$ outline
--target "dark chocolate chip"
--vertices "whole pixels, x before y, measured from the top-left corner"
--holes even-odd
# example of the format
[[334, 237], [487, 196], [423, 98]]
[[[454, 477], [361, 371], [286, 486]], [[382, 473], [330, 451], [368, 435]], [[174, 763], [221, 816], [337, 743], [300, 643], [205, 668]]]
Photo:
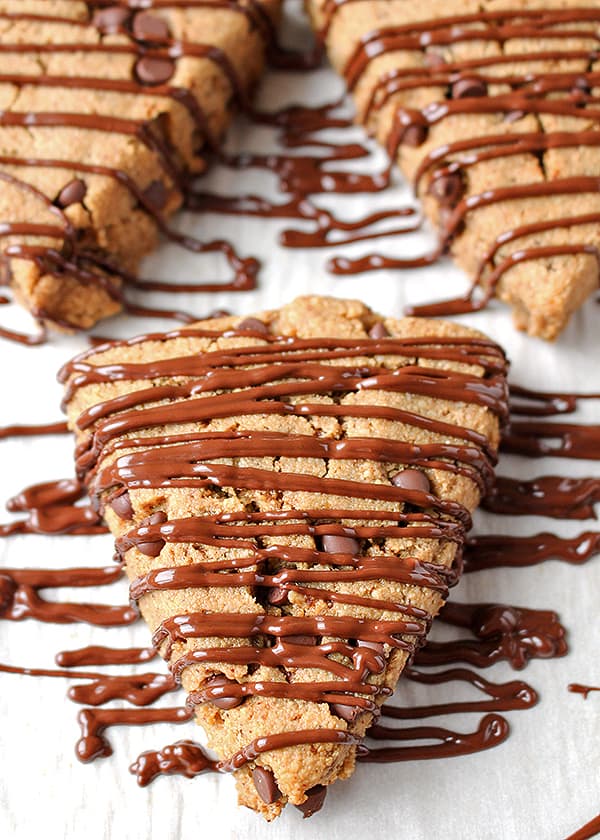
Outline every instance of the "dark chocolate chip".
[[408, 468], [398, 473], [392, 478], [392, 484], [397, 487], [410, 490], [426, 492], [430, 492], [430, 482], [426, 475], [420, 470]]
[[357, 554], [360, 547], [358, 542], [356, 539], [349, 537], [334, 535], [324, 535], [322, 538], [322, 547], [324, 551], [331, 553]]
[[417, 147], [421, 145], [426, 141], [428, 134], [428, 126], [416, 123], [408, 126], [404, 132], [401, 139], [402, 144], [412, 147]]
[[137, 40], [151, 42], [164, 42], [169, 40], [169, 29], [165, 20], [148, 12], [139, 12], [134, 16], [132, 30], [134, 36]]
[[462, 197], [464, 192], [464, 186], [463, 179], [460, 172], [452, 172], [436, 179], [432, 183], [429, 191], [437, 200], [441, 206], [448, 207], [452, 207], [456, 206]]
[[469, 98], [486, 96], [487, 92], [487, 84], [482, 80], [475, 78], [463, 78], [455, 82], [452, 86], [452, 98], [457, 99]]
[[[229, 710], [237, 707], [242, 704], [244, 698], [236, 696], [220, 696], [210, 698], [210, 700], [214, 705], [223, 710]], [[223, 675], [215, 675], [209, 679], [207, 686], [211, 688], [238, 685], [234, 681], [229, 679]]]
[[64, 208], [81, 202], [87, 192], [87, 187], [84, 181], [80, 179], [74, 179], [67, 184], [60, 192], [57, 197], [55, 202], [57, 206]]
[[295, 807], [302, 812], [304, 818], [310, 817], [322, 809], [327, 793], [327, 787], [323, 785], [317, 785], [306, 791], [307, 798], [305, 802]]
[[380, 339], [386, 337], [390, 335], [383, 322], [380, 321], [373, 325], [370, 330], [368, 334], [370, 338], [375, 339]]
[[148, 187], [143, 192], [144, 199], [156, 210], [162, 210], [167, 203], [168, 193], [166, 186], [162, 181], [157, 179], [152, 181]]
[[307, 646], [314, 646], [317, 642], [317, 637], [309, 635], [289, 635], [291, 636], [282, 637], [281, 640], [282, 642], [287, 643], [298, 645]]
[[249, 317], [237, 324], [236, 329], [239, 330], [245, 330], [267, 334], [269, 331], [269, 329], [265, 323], [255, 318]]
[[137, 548], [141, 553], [151, 557], [155, 557], [159, 556], [165, 544], [164, 540], [159, 540], [148, 542], [142, 542], [137, 544]]
[[0, 615], [6, 611], [11, 606], [13, 599], [13, 597], [17, 589], [17, 586], [14, 580], [8, 575], [0, 574]]
[[123, 520], [131, 520], [133, 517], [133, 510], [129, 494], [126, 490], [125, 492], [117, 496], [111, 500], [110, 505], [119, 518]]
[[276, 802], [280, 799], [282, 794], [277, 785], [272, 771], [266, 768], [256, 766], [252, 771], [252, 778], [257, 792], [263, 801], [267, 804], [272, 804]]
[[109, 34], [117, 32], [125, 25], [131, 13], [128, 8], [121, 6], [113, 6], [102, 9], [95, 10], [92, 20], [92, 24], [103, 34]]
[[[165, 540], [158, 538], [160, 539], [140, 543], [136, 546], [139, 551], [144, 554], [151, 557], [157, 557], [160, 553], [165, 544]], [[157, 511], [145, 519], [140, 524], [141, 526], [161, 524], [167, 521], [168, 517], [163, 511]]]
[[269, 604], [276, 606], [280, 606], [284, 604], [288, 603], [288, 591], [281, 587], [273, 587], [268, 590], [267, 600]]
[[360, 710], [358, 706], [338, 703], [330, 704], [331, 711], [338, 717], [351, 724], [354, 723], [359, 714]]
[[175, 72], [175, 64], [171, 59], [159, 58], [144, 56], [137, 61], [135, 65], [135, 72], [138, 79], [141, 83], [149, 85], [160, 85], [165, 83], [172, 77]]

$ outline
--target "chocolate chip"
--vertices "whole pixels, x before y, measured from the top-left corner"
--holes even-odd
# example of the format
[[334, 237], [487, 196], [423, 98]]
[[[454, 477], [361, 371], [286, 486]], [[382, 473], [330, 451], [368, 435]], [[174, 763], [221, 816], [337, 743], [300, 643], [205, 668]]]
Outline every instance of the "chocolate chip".
[[[211, 697], [210, 700], [214, 705], [223, 710], [229, 710], [237, 707], [242, 704], [244, 698], [236, 696], [221, 696], [217, 697]], [[229, 679], [223, 675], [215, 675], [209, 679], [207, 686], [211, 688], [237, 685], [237, 683]]]
[[156, 511], [150, 515], [143, 520], [140, 524], [143, 525], [149, 525], [162, 524], [168, 521], [168, 515], [163, 511]]
[[280, 606], [284, 604], [288, 603], [288, 591], [281, 587], [273, 587], [268, 590], [267, 600], [269, 604], [276, 606]]
[[125, 492], [113, 498], [110, 503], [113, 510], [122, 520], [131, 520], [134, 514], [129, 494], [126, 490]]
[[[144, 554], [151, 557], [157, 557], [160, 553], [165, 544], [164, 540], [160, 538], [159, 539], [140, 543], [136, 546], [139, 551]], [[158, 524], [162, 524], [167, 521], [168, 517], [163, 511], [157, 511], [145, 519], [139, 524], [142, 526], [149, 526]]]
[[103, 34], [109, 34], [117, 32], [125, 25], [130, 15], [130, 10], [122, 6], [113, 6], [102, 9], [95, 10], [92, 20], [92, 24]]
[[147, 12], [139, 12], [134, 16], [132, 30], [134, 36], [137, 40], [151, 42], [164, 42], [169, 40], [169, 29], [165, 20]]
[[358, 706], [338, 703], [330, 704], [331, 711], [338, 717], [351, 724], [354, 723], [359, 714], [360, 710]]
[[392, 478], [392, 485], [403, 489], [426, 492], [430, 492], [430, 483], [428, 478], [422, 471], [415, 469], [404, 469]]
[[144, 198], [155, 210], [162, 210], [167, 203], [168, 193], [166, 186], [161, 180], [153, 180], [143, 193]]
[[476, 78], [463, 78], [454, 83], [451, 90], [453, 99], [461, 99], [466, 98], [481, 97], [487, 95], [487, 84], [481, 80]]
[[417, 147], [421, 145], [426, 141], [428, 134], [428, 127], [421, 124], [412, 124], [407, 127], [402, 136], [401, 141], [402, 144], [412, 147]]
[[252, 771], [252, 778], [257, 792], [263, 801], [267, 804], [272, 804], [276, 802], [280, 799], [282, 794], [277, 785], [272, 771], [266, 768], [256, 766]]
[[249, 317], [237, 324], [236, 329], [239, 330], [245, 330], [267, 334], [270, 331], [265, 323], [255, 318]]
[[305, 802], [295, 807], [303, 813], [303, 818], [307, 818], [320, 811], [323, 806], [327, 792], [326, 786], [322, 785], [317, 785], [306, 791], [307, 798]]
[[463, 196], [464, 192], [464, 185], [462, 176], [460, 172], [453, 172], [435, 179], [432, 183], [429, 191], [437, 200], [442, 207], [455, 207]]
[[171, 59], [156, 58], [145, 56], [137, 61], [135, 65], [135, 72], [138, 79], [141, 83], [149, 85], [160, 85], [165, 83], [172, 77], [175, 72], [175, 64]]
[[298, 645], [307, 646], [314, 646], [317, 642], [317, 637], [309, 635], [289, 635], [291, 636], [282, 637], [281, 640], [282, 642], [287, 643]]
[[370, 338], [375, 339], [380, 339], [386, 337], [390, 335], [383, 322], [380, 321], [373, 325], [370, 330], [368, 334]]
[[56, 205], [62, 208], [65, 208], [74, 204], [80, 203], [87, 193], [87, 187], [84, 181], [80, 179], [74, 179], [65, 186], [59, 193], [55, 201]]
[[10, 575], [0, 574], [0, 615], [6, 611], [11, 606], [13, 599], [13, 597], [17, 589], [17, 585]]
[[322, 547], [325, 552], [332, 553], [357, 554], [360, 547], [358, 542], [356, 539], [349, 537], [334, 535], [324, 535], [322, 538]]

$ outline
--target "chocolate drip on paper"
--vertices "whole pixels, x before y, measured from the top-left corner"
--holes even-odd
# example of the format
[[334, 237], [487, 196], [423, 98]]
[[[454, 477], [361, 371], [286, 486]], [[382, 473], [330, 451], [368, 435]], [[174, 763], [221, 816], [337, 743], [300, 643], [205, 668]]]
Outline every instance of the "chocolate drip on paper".
[[585, 685], [576, 683], [572, 683], [568, 685], [568, 690], [573, 693], [581, 694], [585, 700], [587, 699], [590, 693], [600, 691], [600, 687]]
[[566, 840], [588, 840], [600, 834], [600, 814], [584, 825], [583, 827], [567, 837]]
[[0, 427], [0, 440], [16, 437], [31, 437], [43, 435], [66, 434], [69, 432], [66, 422], [60, 421], [55, 423], [41, 424], [17, 424]]
[[0, 525], [0, 538], [18, 534], [54, 534], [89, 535], [107, 533], [107, 528], [103, 525], [99, 512], [88, 503], [76, 504], [87, 496], [86, 488], [76, 479], [61, 479], [29, 486], [8, 501], [6, 507], [10, 512], [27, 514], [26, 518], [9, 523]]

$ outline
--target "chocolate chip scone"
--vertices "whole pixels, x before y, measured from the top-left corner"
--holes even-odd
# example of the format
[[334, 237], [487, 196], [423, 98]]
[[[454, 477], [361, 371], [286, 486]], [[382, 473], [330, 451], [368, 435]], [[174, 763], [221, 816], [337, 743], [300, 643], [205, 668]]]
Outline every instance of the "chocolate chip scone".
[[0, 278], [12, 285], [18, 298], [40, 319], [66, 328], [85, 328], [120, 309], [123, 277], [153, 248], [169, 214], [180, 206], [186, 178], [203, 170], [208, 151], [218, 143], [236, 103], [244, 103], [259, 75], [281, 0], [186, 0], [110, 3], [105, 0], [0, 0]]
[[208, 320], [180, 330], [102, 346], [74, 359], [62, 371], [69, 422], [77, 437], [77, 469], [115, 536], [117, 553], [131, 581], [131, 593], [154, 634], [154, 642], [187, 692], [191, 706], [221, 759], [219, 769], [235, 772], [240, 802], [272, 820], [288, 802], [312, 812], [323, 800], [326, 786], [352, 773], [363, 736], [394, 687], [408, 659], [424, 641], [431, 622], [460, 572], [463, 541], [472, 511], [492, 480], [501, 423], [506, 415], [506, 360], [500, 348], [481, 334], [455, 324], [430, 320], [382, 318], [359, 302], [305, 296], [282, 308], [242, 320], [232, 317]]
[[504, 0], [429, 0], [428, 4], [409, 0], [307, 0], [315, 25], [325, 40], [333, 65], [344, 75], [356, 101], [359, 119], [384, 143], [414, 185], [429, 217], [440, 228], [441, 250], [448, 249], [480, 288], [461, 307], [478, 307], [493, 293], [513, 307], [516, 325], [533, 335], [554, 339], [566, 325], [571, 315], [598, 286], [600, 261], [600, 133], [598, 36], [600, 24], [599, 0], [527, 0], [517, 3]]

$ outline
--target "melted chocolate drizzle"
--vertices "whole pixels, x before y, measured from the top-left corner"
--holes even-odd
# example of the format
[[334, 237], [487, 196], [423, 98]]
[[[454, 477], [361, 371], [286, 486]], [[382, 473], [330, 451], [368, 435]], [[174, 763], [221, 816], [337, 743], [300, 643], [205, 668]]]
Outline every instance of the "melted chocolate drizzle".
[[[60, 245], [11, 244], [4, 248], [4, 256], [33, 261], [45, 273], [56, 275], [67, 272], [84, 284], [99, 286], [131, 313], [181, 319], [182, 313], [139, 306], [128, 300], [122, 286], [171, 292], [206, 291], [240, 291], [254, 288], [259, 265], [255, 258], [241, 258], [229, 242], [223, 240], [205, 243], [170, 229], [162, 209], [166, 201], [168, 182], [182, 197], [187, 190], [188, 174], [182, 170], [177, 154], [162, 131], [160, 121], [58, 111], [28, 112], [2, 111], [0, 115], [0, 126], [55, 126], [85, 129], [135, 137], [155, 153], [164, 173], [165, 183], [160, 182], [161, 194], [156, 196], [136, 183], [124, 170], [72, 160], [11, 156], [0, 156], [0, 164], [14, 169], [49, 168], [64, 169], [84, 175], [99, 175], [115, 180], [129, 191], [139, 207], [151, 216], [161, 233], [170, 240], [195, 253], [222, 252], [234, 272], [233, 280], [222, 282], [193, 282], [177, 284], [137, 279], [110, 259], [79, 243], [77, 233], [58, 200], [54, 202], [25, 180], [7, 172], [0, 173], [0, 178], [35, 199], [57, 219], [52, 225], [27, 222], [2, 224], [0, 237], [49, 237], [59, 240]], [[5, 73], [0, 75], [0, 82], [16, 85], [114, 92], [173, 100], [186, 109], [207, 148], [216, 150], [218, 141], [210, 135], [207, 116], [191, 91], [167, 83], [181, 57], [201, 57], [214, 63], [229, 83], [233, 98], [242, 108], [249, 110], [246, 87], [226, 53], [214, 45], [172, 40], [162, 18], [153, 19], [165, 25], [166, 35], [153, 44], [135, 31], [139, 6], [125, 7], [124, 19], [111, 25], [111, 31], [126, 37], [127, 43], [88, 42], [83, 40], [66, 44], [52, 43], [2, 42], [0, 53], [25, 54], [76, 52], [107, 56], [130, 55], [136, 58], [131, 79], [117, 79], [41, 74]], [[150, 3], [151, 8], [223, 8], [247, 18], [249, 26], [262, 34], [266, 46], [271, 44], [273, 55], [285, 55], [272, 42], [274, 27], [267, 13], [256, 1], [243, 4], [229, 0], [190, 0], [185, 4], [174, 2], [166, 4], [159, 1]], [[14, 21], [31, 20], [41, 23], [58, 23], [82, 30], [91, 26], [105, 32], [92, 14], [96, 4], [89, 2], [89, 20], [79, 20], [66, 16], [22, 12], [1, 13], [0, 17]], [[35, 337], [0, 328], [0, 337], [30, 345], [42, 343], [46, 337], [45, 330]], [[143, 62], [170, 67], [164, 81], [153, 72], [141, 73]], [[50, 315], [38, 310], [32, 314], [43, 321]], [[60, 320], [61, 327], [73, 328], [77, 326]], [[184, 320], [194, 320], [193, 316], [184, 315]]]
[[[410, 525], [411, 535], [462, 543], [462, 529], [471, 519], [459, 503], [439, 499], [428, 489], [351, 481], [220, 464], [222, 458], [281, 456], [373, 460], [440, 469], [469, 476], [484, 491], [492, 481], [490, 452], [477, 444], [407, 444], [395, 441], [349, 438], [338, 441], [256, 430], [195, 433], [156, 438], [128, 436], [145, 428], [177, 422], [260, 413], [341, 416], [358, 412], [354, 405], [290, 403], [290, 396], [321, 395], [375, 388], [469, 400], [505, 418], [504, 359], [493, 344], [476, 339], [396, 339], [389, 336], [354, 340], [276, 337], [257, 330], [264, 343], [133, 365], [90, 365], [84, 353], [63, 369], [61, 379], [69, 382], [66, 399], [86, 384], [121, 380], [142, 381], [155, 376], [172, 378], [177, 383], [149, 391], [142, 389], [86, 410], [76, 422], [81, 430], [95, 426], [87, 444], [78, 447], [77, 470], [96, 498], [110, 499], [137, 487], [194, 487], [208, 481], [209, 486], [333, 493], [362, 500], [358, 509], [235, 513], [143, 522], [116, 541], [121, 558], [132, 547], [156, 557], [167, 542], [244, 548], [244, 557], [180, 567], [154, 569], [131, 583], [131, 599], [138, 600], [151, 591], [211, 586], [247, 586], [272, 592], [322, 596], [321, 583], [385, 579], [431, 588], [445, 595], [454, 571], [414, 560], [361, 554], [359, 541], [403, 534]], [[250, 644], [190, 650], [170, 663], [177, 681], [189, 665], [216, 662], [291, 668], [315, 667], [332, 675], [325, 682], [209, 682], [187, 698], [189, 707], [212, 701], [236, 704], [253, 695], [315, 700], [355, 712], [377, 710], [376, 697], [389, 691], [366, 682], [368, 677], [385, 669], [382, 645], [414, 653], [424, 637], [430, 618], [422, 609], [327, 589], [331, 601], [385, 609], [397, 613], [395, 621], [338, 616], [242, 615], [189, 614], [161, 622], [152, 641], [169, 660], [176, 642], [207, 637], [250, 639]], [[353, 356], [373, 358], [392, 353], [436, 359], [477, 361], [484, 371], [483, 379], [450, 370], [440, 371], [425, 363], [389, 371], [377, 362], [352, 366]], [[315, 550], [279, 544], [256, 547], [252, 539], [302, 534], [315, 537]], [[398, 524], [389, 523], [390, 512], [365, 507], [366, 499], [408, 502], [416, 512], [393, 515]], [[263, 737], [264, 749], [306, 742], [307, 734], [301, 731]], [[438, 433], [447, 429], [447, 423], [393, 409], [392, 414]], [[218, 338], [220, 334], [198, 328], [179, 331], [178, 335]], [[369, 405], [357, 413], [390, 417], [390, 408]], [[120, 450], [125, 443], [130, 452], [104, 467], [107, 453]], [[316, 740], [341, 738], [340, 730], [321, 730]], [[274, 573], [265, 568], [272, 556], [285, 565]], [[463, 440], [469, 431], [456, 426], [453, 435]], [[326, 540], [341, 541], [345, 545], [327, 550]], [[205, 389], [222, 391], [219, 396], [201, 397]], [[352, 528], [339, 524], [344, 518], [357, 522]], [[351, 665], [329, 658], [340, 653]], [[274, 640], [270, 646], [259, 646], [265, 637]], [[379, 526], [359, 524], [377, 518]], [[218, 767], [236, 766], [234, 758]], [[324, 642], [324, 635], [340, 641]]]
[[[375, 58], [396, 51], [426, 52], [426, 57], [437, 59], [434, 66], [398, 67], [381, 74], [372, 87], [371, 96], [359, 118], [366, 124], [399, 93], [428, 88], [444, 88], [447, 96], [420, 109], [397, 105], [387, 140], [387, 149], [391, 160], [396, 160], [401, 144], [420, 145], [428, 138], [431, 127], [453, 116], [463, 114], [504, 114], [505, 120], [520, 119], [527, 115], [552, 115], [583, 119], [591, 123], [600, 118], [592, 88], [597, 85], [598, 73], [591, 71], [598, 52], [598, 34], [588, 27], [573, 28], [571, 24], [599, 22], [600, 10], [584, 5], [567, 9], [507, 9], [469, 13], [386, 27], [364, 35], [345, 66], [344, 75], [350, 90], [354, 90]], [[600, 132], [595, 130], [545, 131], [541, 128], [525, 133], [492, 132], [481, 137], [457, 140], [433, 149], [422, 161], [415, 179], [415, 190], [441, 196], [440, 201], [446, 201], [445, 190], [453, 191], [446, 214], [441, 214], [440, 244], [433, 253], [409, 259], [394, 259], [375, 254], [352, 260], [340, 257], [330, 262], [330, 270], [340, 275], [372, 270], [426, 266], [438, 260], [461, 230], [468, 215], [483, 207], [530, 197], [551, 197], [598, 192], [598, 178], [590, 177], [549, 178], [542, 182], [490, 188], [479, 194], [462, 197], [464, 186], [458, 186], [468, 169], [480, 163], [525, 154], [542, 155], [547, 149], [600, 146]], [[566, 215], [500, 232], [481, 261], [470, 292], [462, 298], [412, 308], [410, 313], [432, 316], [477, 311], [485, 307], [506, 272], [517, 264], [556, 256], [588, 254], [600, 263], [599, 249], [582, 241], [519, 248], [507, 257], [500, 254], [503, 247], [528, 235], [560, 230], [576, 232], [579, 226], [599, 224], [600, 214], [590, 213], [580, 216]], [[573, 49], [568, 43], [535, 53], [512, 53], [445, 62], [438, 49], [480, 41], [502, 44], [509, 39], [541, 37], [562, 41], [575, 37], [584, 39], [590, 44], [584, 49]], [[497, 70], [504, 65], [537, 59], [555, 62], [583, 59], [588, 65], [585, 70], [553, 72], [526, 71], [499, 76]], [[320, 38], [325, 43], [339, 9], [356, 0], [331, 0], [324, 4]], [[512, 90], [507, 94], [493, 94], [488, 87], [498, 82]]]
[[568, 690], [573, 693], [581, 694], [585, 700], [587, 699], [590, 693], [600, 691], [600, 687], [585, 685], [576, 683], [572, 683], [568, 685]]
[[600, 813], [598, 815], [583, 826], [583, 827], [567, 837], [566, 840], [587, 840], [600, 834]]
[[97, 510], [90, 504], [76, 504], [87, 496], [86, 488], [76, 479], [61, 479], [29, 486], [7, 502], [7, 508], [10, 512], [27, 514], [26, 518], [0, 526], [0, 538], [18, 534], [34, 533], [38, 534], [89, 535], [107, 533], [107, 528], [102, 524], [102, 520]]
[[[498, 712], [529, 708], [538, 700], [535, 690], [520, 680], [494, 684], [479, 673], [458, 666], [444, 671], [428, 671], [428, 667], [466, 662], [480, 669], [503, 659], [519, 669], [531, 658], [561, 656], [566, 652], [565, 632], [554, 613], [495, 604], [464, 604], [449, 602], [441, 613], [440, 620], [468, 630], [472, 637], [448, 642], [431, 642], [415, 655], [415, 667], [405, 669], [405, 678], [424, 684], [467, 683], [482, 693], [484, 699], [451, 701], [423, 706], [382, 706], [381, 716], [399, 721], [476, 711], [486, 713], [474, 731], [462, 733], [431, 726], [394, 728], [377, 723], [368, 733], [369, 745], [357, 747], [360, 762], [404, 761], [463, 755], [500, 744], [508, 735], [508, 724]], [[100, 709], [96, 707], [117, 698], [144, 706], [176, 688], [176, 680], [163, 674], [108, 675], [71, 669], [94, 665], [142, 664], [156, 657], [156, 648], [116, 648], [95, 646], [57, 653], [59, 669], [32, 669], [0, 664], [0, 671], [27, 675], [85, 679], [87, 683], [70, 688], [69, 698], [88, 707], [80, 713], [81, 738], [76, 748], [82, 762], [108, 756], [113, 750], [105, 735], [108, 727], [163, 722], [186, 722], [193, 716], [189, 708], [147, 709]], [[3, 570], [0, 579], [2, 617], [11, 619], [29, 617], [44, 621], [86, 621], [106, 628], [130, 623], [138, 617], [134, 609], [100, 605], [43, 602], [37, 593], [40, 589], [64, 586], [97, 586], [119, 581], [121, 569], [83, 569], [65, 570]], [[600, 537], [592, 531], [568, 540], [544, 533], [530, 538], [472, 537], [466, 547], [466, 569], [471, 571], [502, 565], [528, 565], [554, 556], [577, 564], [597, 553]], [[187, 740], [141, 754], [130, 768], [143, 786], [162, 774], [179, 774], [191, 778], [205, 771], [230, 771], [278, 744], [263, 738], [226, 762], [215, 762], [201, 746]], [[298, 520], [313, 535], [330, 531], [312, 511], [290, 522], [290, 515], [235, 517], [209, 518], [203, 537], [237, 545], [254, 527], [280, 529], [284, 534], [298, 528]], [[279, 635], [282, 654], [296, 658], [299, 646], [286, 644], [283, 633], [322, 632], [322, 625], [291, 625], [298, 618], [266, 616], [226, 617], [245, 626], [238, 631], [243, 635], [270, 631]], [[589, 395], [545, 394], [513, 388], [513, 414], [515, 396], [527, 402], [516, 405], [516, 413], [548, 415], [570, 413]], [[184, 521], [135, 528], [119, 545], [122, 551], [151, 537], [167, 541], [192, 538]], [[160, 586], [185, 585], [187, 573], [199, 578], [208, 571], [189, 567], [159, 571], [133, 583], [132, 592], [137, 597]], [[185, 616], [186, 622], [160, 628], [155, 640], [158, 644], [202, 632], [203, 616]], [[444, 591], [449, 582], [440, 571], [416, 564], [401, 573], [415, 582]], [[85, 354], [68, 369], [80, 378], [76, 385], [105, 380], [108, 372], [85, 365]], [[398, 626], [421, 633], [421, 611], [405, 607], [400, 611]], [[358, 670], [378, 668], [378, 652], [366, 648], [353, 663]], [[461, 539], [461, 522], [439, 522], [441, 536], [454, 541]], [[191, 703], [228, 697], [232, 690], [216, 686], [191, 699]], [[365, 622], [343, 631], [372, 638], [383, 630], [374, 623]], [[100, 450], [79, 453], [81, 468], [93, 475]], [[570, 517], [572, 500], [560, 496], [552, 502], [555, 516]], [[292, 588], [299, 582], [265, 575], [261, 585]], [[111, 450], [113, 436], [124, 432], [121, 427], [103, 438], [101, 446]], [[357, 511], [335, 511], [331, 515], [361, 520]], [[47, 498], [46, 484], [34, 488], [33, 499]], [[426, 516], [412, 520], [412, 527], [431, 528]], [[574, 684], [569, 689], [585, 695], [596, 688]], [[359, 684], [362, 708], [374, 707]], [[318, 560], [319, 552], [304, 551], [300, 560]], [[381, 529], [357, 526], [366, 538]], [[210, 571], [219, 573], [231, 564], [211, 564]], [[328, 734], [308, 732], [304, 737], [317, 741]], [[117, 368], [110, 374], [131, 376], [131, 369]], [[320, 657], [319, 645], [302, 650]], [[68, 489], [79, 498], [79, 486], [72, 482]], [[339, 691], [339, 681], [320, 688]], [[346, 704], [352, 699], [346, 692], [338, 698]], [[397, 745], [376, 747], [381, 739]], [[472, 447], [482, 446], [482, 441], [468, 439]], [[485, 470], [485, 459], [478, 459], [478, 469]], [[348, 568], [350, 557], [344, 556], [343, 568]], [[352, 575], [361, 567], [355, 562]], [[372, 511], [368, 519], [379, 518]], [[239, 563], [248, 566], [247, 557]]]

